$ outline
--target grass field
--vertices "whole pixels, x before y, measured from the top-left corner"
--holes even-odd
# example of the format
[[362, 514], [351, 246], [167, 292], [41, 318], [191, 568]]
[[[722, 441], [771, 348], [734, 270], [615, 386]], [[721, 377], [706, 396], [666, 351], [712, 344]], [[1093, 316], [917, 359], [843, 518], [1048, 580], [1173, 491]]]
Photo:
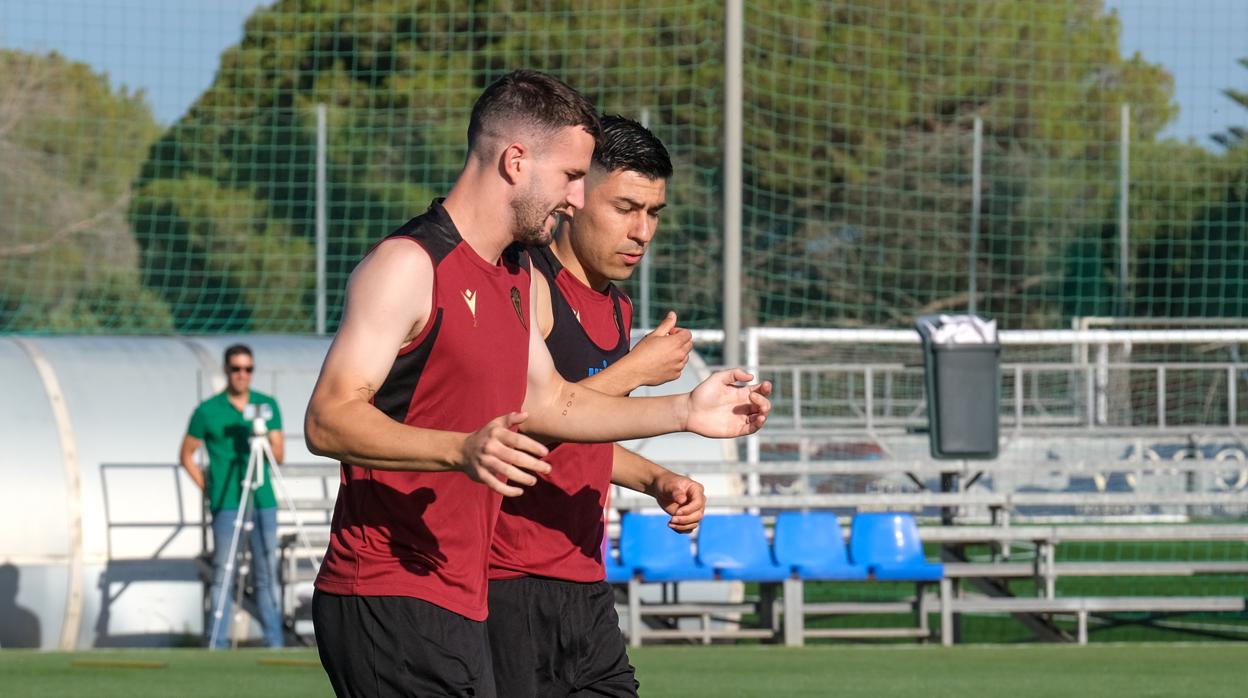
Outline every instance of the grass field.
[[[889, 695], [956, 696], [1077, 696], [1091, 698], [1106, 696], [1244, 696], [1248, 682], [1248, 644], [1132, 644], [1084, 646], [1044, 645], [941, 647], [820, 646], [794, 649], [769, 646], [647, 647], [631, 652], [642, 686], [641, 694], [648, 697], [757, 696], [772, 698], [827, 696], [846, 698]], [[268, 698], [332, 696], [313, 650], [270, 651], [250, 650], [211, 653], [201, 650], [103, 651], [75, 653], [47, 653], [13, 650], [0, 652], [0, 696], [86, 696], [104, 698], [259, 696]], [[110, 662], [160, 666], [109, 666]]]

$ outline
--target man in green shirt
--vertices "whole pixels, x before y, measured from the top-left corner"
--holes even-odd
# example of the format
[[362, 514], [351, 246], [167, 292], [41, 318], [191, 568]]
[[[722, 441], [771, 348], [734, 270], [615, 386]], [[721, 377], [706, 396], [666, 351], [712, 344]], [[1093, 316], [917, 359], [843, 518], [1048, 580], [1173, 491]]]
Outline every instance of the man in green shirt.
[[[226, 390], [202, 402], [193, 413], [180, 450], [180, 463], [208, 498], [212, 516], [214, 573], [210, 599], [214, 605], [210, 618], [216, 618], [216, 605], [222, 585], [232, 581], [223, 579], [231, 540], [241, 501], [243, 480], [249, 460], [252, 423], [243, 415], [247, 405], [268, 406], [273, 416], [267, 420], [268, 436], [277, 464], [284, 460], [284, 442], [280, 412], [275, 399], [251, 389], [255, 361], [250, 348], [239, 343], [225, 349], [224, 366], [228, 381]], [[267, 647], [281, 647], [284, 643], [276, 575], [277, 509], [270, 476], [266, 471], [262, 487], [254, 488], [250, 505], [254, 526], [250, 536], [257, 604]], [[215, 637], [219, 648], [226, 646], [233, 596], [227, 592]], [[209, 464], [206, 475], [195, 462], [194, 454], [202, 445], [206, 450]]]

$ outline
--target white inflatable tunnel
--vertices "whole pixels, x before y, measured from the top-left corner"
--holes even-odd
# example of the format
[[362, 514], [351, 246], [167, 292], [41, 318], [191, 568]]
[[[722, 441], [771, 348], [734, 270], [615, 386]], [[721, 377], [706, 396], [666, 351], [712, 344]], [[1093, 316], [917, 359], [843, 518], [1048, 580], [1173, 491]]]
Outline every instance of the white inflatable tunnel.
[[[6, 484], [0, 488], [0, 647], [71, 649], [111, 646], [199, 646], [202, 634], [204, 589], [196, 561], [203, 544], [201, 493], [177, 465], [177, 452], [195, 404], [223, 387], [222, 352], [237, 341], [253, 348], [257, 368], [253, 387], [274, 396], [282, 409], [289, 464], [323, 462], [308, 453], [301, 434], [304, 410], [329, 342], [328, 338], [286, 336], [156, 337], [0, 337], [0, 477]], [[633, 444], [655, 461], [736, 459], [732, 443], [677, 434]], [[692, 360], [683, 377], [663, 390], [688, 391], [706, 372], [701, 360]], [[736, 492], [739, 486], [732, 480], [707, 483], [709, 492]]]

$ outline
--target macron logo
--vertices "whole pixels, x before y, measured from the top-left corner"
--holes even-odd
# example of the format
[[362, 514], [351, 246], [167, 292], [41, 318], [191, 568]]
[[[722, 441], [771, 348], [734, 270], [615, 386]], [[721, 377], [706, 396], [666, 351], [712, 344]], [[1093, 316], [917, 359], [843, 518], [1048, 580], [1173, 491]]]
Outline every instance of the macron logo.
[[475, 326], [476, 318], [476, 299], [477, 295], [475, 291], [466, 289], [461, 293], [473, 316]]
[[601, 360], [602, 366], [600, 367], [588, 367], [588, 376], [593, 376], [605, 370], [608, 366], [607, 360]]

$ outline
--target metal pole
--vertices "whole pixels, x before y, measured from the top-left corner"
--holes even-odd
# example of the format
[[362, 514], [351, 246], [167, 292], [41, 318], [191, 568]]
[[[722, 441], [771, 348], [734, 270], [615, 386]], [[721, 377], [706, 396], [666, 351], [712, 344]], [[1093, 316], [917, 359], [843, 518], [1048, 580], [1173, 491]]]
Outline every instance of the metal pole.
[[725, 112], [724, 117], [725, 139], [724, 169], [723, 324], [724, 333], [723, 361], [726, 366], [736, 366], [740, 363], [741, 319], [740, 293], [741, 261], [742, 152], [743, 48], [743, 0], [725, 0]]
[[[653, 327], [651, 320], [651, 298], [653, 239], [642, 258], [640, 265], [640, 326], [643, 331], [649, 332]], [[640, 124], [648, 130], [650, 113], [648, 108], [642, 108], [640, 115]]]
[[1128, 216], [1129, 200], [1129, 157], [1130, 111], [1129, 105], [1125, 103], [1121, 105], [1120, 132], [1120, 171], [1119, 194], [1119, 230], [1120, 236], [1119, 247], [1118, 294], [1118, 315], [1124, 318], [1127, 314], [1127, 297], [1129, 258], [1129, 220]]
[[969, 288], [968, 301], [968, 313], [972, 315], [976, 314], [977, 307], [977, 262], [980, 220], [982, 201], [981, 187], [982, 183], [982, 119], [977, 116], [974, 120], [972, 185], [972, 205], [970, 239], [968, 255]]
[[[760, 350], [758, 332], [758, 328], [751, 327], [746, 332], [747, 354], [747, 371], [755, 376], [755, 380], [759, 380]], [[746, 436], [747, 456], [747, 462], [751, 464], [757, 464], [761, 462], [761, 444], [757, 433]], [[748, 495], [755, 496], [761, 495], [761, 479], [758, 471], [753, 469], [746, 476], [746, 490]], [[759, 510], [755, 507], [749, 512], [757, 514]], [[725, 335], [725, 348], [729, 345]], [[728, 365], [736, 366], [735, 362]]]
[[324, 335], [326, 331], [327, 306], [326, 301], [326, 266], [327, 248], [326, 225], [326, 207], [327, 119], [327, 106], [323, 103], [316, 106], [317, 131], [316, 135], [315, 194], [316, 280], [316, 319], [315, 330], [317, 335]]

